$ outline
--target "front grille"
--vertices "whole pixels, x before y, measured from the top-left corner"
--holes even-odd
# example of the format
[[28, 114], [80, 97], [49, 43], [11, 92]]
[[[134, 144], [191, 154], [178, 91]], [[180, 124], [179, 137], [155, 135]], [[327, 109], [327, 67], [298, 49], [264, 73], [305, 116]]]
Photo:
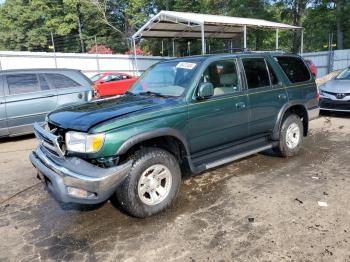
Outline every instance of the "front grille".
[[49, 125], [45, 128], [37, 123], [35, 123], [34, 126], [34, 132], [40, 143], [42, 147], [43, 147], [52, 154], [56, 156], [61, 157], [65, 154], [62, 150], [62, 146], [64, 142], [62, 136], [58, 134], [60, 132], [57, 128], [53, 128]]
[[331, 95], [335, 97], [337, 97], [338, 94], [341, 94], [343, 98], [349, 96], [350, 96], [350, 93], [337, 93], [325, 91], [321, 91], [327, 94]]
[[321, 108], [327, 109], [350, 110], [350, 101], [339, 101], [327, 99], [321, 99], [320, 102], [320, 108], [323, 109]]

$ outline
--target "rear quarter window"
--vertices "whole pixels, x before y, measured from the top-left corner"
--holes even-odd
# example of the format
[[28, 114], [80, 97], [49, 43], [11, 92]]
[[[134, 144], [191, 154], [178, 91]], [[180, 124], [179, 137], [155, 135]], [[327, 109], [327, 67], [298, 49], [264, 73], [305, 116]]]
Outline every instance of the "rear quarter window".
[[62, 74], [54, 73], [46, 73], [45, 75], [46, 77], [54, 87], [58, 89], [63, 88], [76, 87], [80, 86], [80, 84], [74, 80]]
[[308, 81], [312, 78], [309, 71], [306, 65], [302, 59], [298, 57], [280, 56], [276, 56], [275, 59], [281, 67], [284, 72], [290, 81], [292, 83], [296, 83]]

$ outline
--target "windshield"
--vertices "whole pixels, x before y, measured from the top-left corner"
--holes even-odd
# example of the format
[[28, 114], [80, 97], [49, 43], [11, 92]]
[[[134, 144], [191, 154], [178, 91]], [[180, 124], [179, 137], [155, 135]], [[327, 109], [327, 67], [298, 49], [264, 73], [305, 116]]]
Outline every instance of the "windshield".
[[91, 81], [94, 82], [98, 80], [100, 78], [101, 74], [97, 74], [91, 77], [90, 78]]
[[348, 68], [344, 70], [335, 78], [337, 79], [341, 79], [350, 80], [350, 68]]
[[166, 62], [157, 64], [145, 72], [139, 79], [129, 90], [130, 93], [137, 94], [155, 94], [163, 96], [181, 96], [190, 85], [192, 82], [196, 71], [199, 66], [200, 61], [174, 62]]

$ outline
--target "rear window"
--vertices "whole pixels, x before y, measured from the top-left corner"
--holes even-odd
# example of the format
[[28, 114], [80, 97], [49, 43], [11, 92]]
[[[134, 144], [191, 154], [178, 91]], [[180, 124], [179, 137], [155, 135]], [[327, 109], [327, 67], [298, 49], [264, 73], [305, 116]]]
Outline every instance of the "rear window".
[[61, 88], [76, 87], [81, 85], [72, 79], [64, 75], [60, 74], [50, 73], [48, 73], [44, 75], [46, 76], [46, 77], [54, 87], [58, 89]]
[[291, 83], [297, 83], [307, 81], [311, 79], [311, 76], [307, 67], [301, 58], [297, 57], [280, 56], [276, 56], [275, 58], [278, 63], [281, 67], [287, 76]]
[[8, 74], [10, 75], [6, 75], [7, 84], [8, 84], [9, 93], [12, 94], [21, 94], [34, 92], [39, 91], [41, 90], [39, 84], [38, 79], [36, 74]]

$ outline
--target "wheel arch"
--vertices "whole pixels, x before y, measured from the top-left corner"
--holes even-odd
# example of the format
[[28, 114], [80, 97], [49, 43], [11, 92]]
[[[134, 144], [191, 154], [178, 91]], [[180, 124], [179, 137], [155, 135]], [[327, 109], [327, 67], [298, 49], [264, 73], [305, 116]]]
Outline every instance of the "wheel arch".
[[163, 128], [139, 134], [130, 138], [123, 143], [119, 148], [116, 153], [119, 156], [123, 156], [127, 157], [133, 154], [134, 152], [143, 147], [150, 147], [154, 146], [165, 149], [174, 155], [178, 159], [180, 166], [184, 169], [189, 169], [193, 172], [195, 172], [195, 169], [191, 161], [190, 154], [190, 148], [188, 143], [186, 139], [182, 133], [178, 130], [171, 128]]
[[292, 113], [297, 115], [302, 119], [303, 127], [303, 135], [306, 136], [308, 135], [309, 124], [308, 113], [307, 109], [304, 103], [300, 102], [292, 102], [294, 103], [289, 103], [282, 107], [278, 114], [276, 123], [273, 131], [272, 138], [274, 140], [279, 140], [280, 132], [279, 133], [282, 124], [285, 117]]

